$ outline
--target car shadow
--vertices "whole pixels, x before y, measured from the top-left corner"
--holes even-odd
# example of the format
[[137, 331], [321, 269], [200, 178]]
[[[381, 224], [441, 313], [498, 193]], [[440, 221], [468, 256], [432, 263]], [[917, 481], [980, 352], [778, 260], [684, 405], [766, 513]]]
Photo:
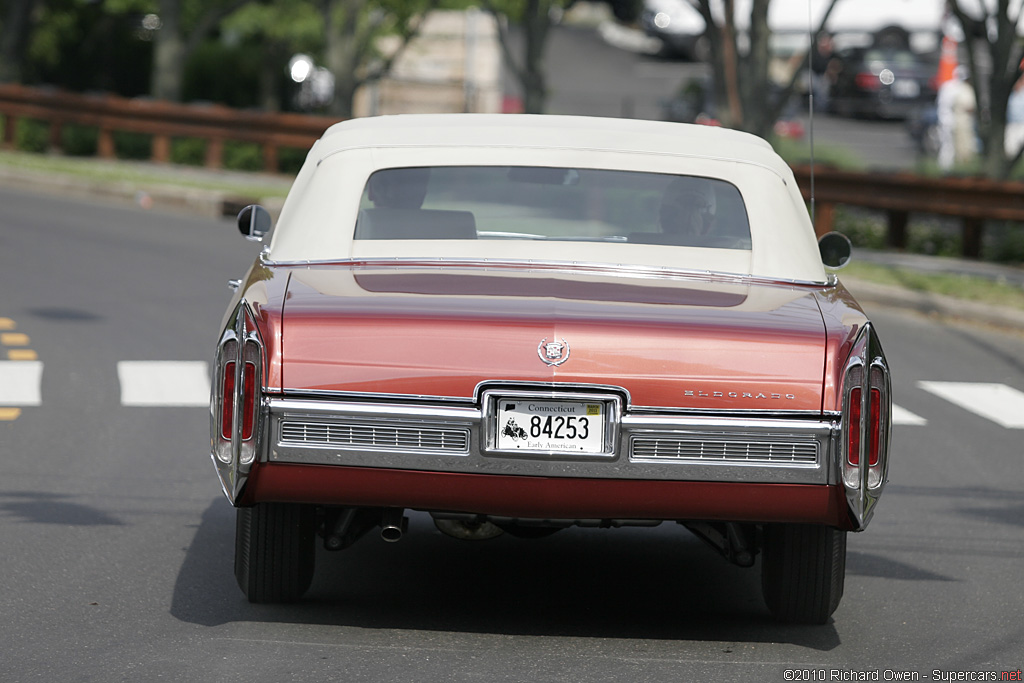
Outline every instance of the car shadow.
[[333, 625], [373, 629], [396, 629], [529, 636], [776, 643], [787, 642], [822, 651], [832, 650], [841, 642], [832, 622], [824, 626], [781, 625], [770, 616], [761, 599], [759, 565], [747, 570], [732, 566], [678, 524], [640, 529], [566, 529], [548, 538], [527, 540], [506, 535], [488, 541], [470, 542], [450, 538], [437, 531], [428, 515], [410, 512], [409, 530], [399, 543], [385, 543], [373, 531], [348, 550], [333, 554], [318, 548], [316, 577], [304, 599], [289, 605], [252, 605], [245, 600], [232, 575], [234, 511], [220, 498], [207, 508], [176, 580], [170, 613], [181, 621], [211, 627], [233, 622]]
[[95, 507], [70, 500], [71, 496], [37, 491], [5, 492], [0, 490], [0, 513], [15, 517], [24, 522], [42, 524], [54, 524], [64, 526], [121, 526], [122, 522], [106, 512]]

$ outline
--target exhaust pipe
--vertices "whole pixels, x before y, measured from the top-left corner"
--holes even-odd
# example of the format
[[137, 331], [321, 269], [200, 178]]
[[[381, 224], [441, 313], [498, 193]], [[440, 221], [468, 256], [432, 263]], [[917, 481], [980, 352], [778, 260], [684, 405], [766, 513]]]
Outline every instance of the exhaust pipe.
[[408, 520], [404, 515], [404, 508], [387, 508], [382, 511], [381, 526], [381, 536], [384, 541], [389, 542], [396, 542], [401, 539], [408, 525]]

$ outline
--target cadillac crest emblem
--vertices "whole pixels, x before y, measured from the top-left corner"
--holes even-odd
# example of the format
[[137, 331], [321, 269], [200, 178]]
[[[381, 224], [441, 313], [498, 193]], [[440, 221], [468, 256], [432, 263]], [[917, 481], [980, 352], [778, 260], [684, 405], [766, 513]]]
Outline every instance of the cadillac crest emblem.
[[569, 346], [564, 338], [560, 341], [557, 340], [550, 342], [545, 337], [538, 346], [538, 355], [543, 362], [550, 366], [557, 366], [562, 364], [569, 358], [570, 350]]

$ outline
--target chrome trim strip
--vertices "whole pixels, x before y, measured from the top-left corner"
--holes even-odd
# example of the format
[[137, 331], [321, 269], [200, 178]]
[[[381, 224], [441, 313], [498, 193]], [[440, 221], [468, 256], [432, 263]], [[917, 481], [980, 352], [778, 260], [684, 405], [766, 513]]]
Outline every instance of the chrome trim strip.
[[628, 390], [620, 386], [574, 382], [536, 382], [513, 380], [508, 381], [496, 380], [487, 380], [477, 384], [474, 390], [474, 399], [478, 405], [482, 405], [484, 394], [489, 391], [519, 391], [531, 394], [574, 394], [589, 397], [599, 394], [612, 394], [619, 395], [624, 399], [623, 414], [631, 409], [631, 398]]
[[307, 397], [311, 399], [344, 399], [359, 402], [371, 403], [377, 401], [384, 402], [388, 401], [422, 403], [459, 403], [474, 405], [478, 402], [475, 397], [463, 397], [432, 395], [346, 391], [320, 390], [289, 388], [283, 388], [283, 394], [290, 397], [297, 397], [293, 400], [302, 400]]
[[787, 420], [775, 418], [733, 418], [721, 416], [641, 415], [625, 415], [622, 420], [623, 427], [632, 430], [690, 431], [695, 430], [745, 433], [751, 430], [761, 433], [774, 432], [814, 436], [829, 428], [831, 421], [819, 420]]
[[772, 278], [741, 273], [679, 269], [665, 267], [593, 262], [525, 260], [501, 260], [462, 258], [367, 257], [288, 261], [265, 260], [264, 265], [275, 267], [303, 267], [327, 265], [354, 268], [407, 267], [432, 267], [475, 269], [546, 271], [568, 274], [594, 273], [619, 277], [677, 280], [699, 280], [725, 284], [788, 286], [825, 290], [835, 288], [839, 282], [805, 280]]
[[310, 400], [271, 397], [269, 402], [272, 413], [287, 414], [321, 415], [326, 416], [351, 415], [366, 417], [375, 416], [392, 417], [396, 419], [433, 420], [474, 422], [479, 420], [480, 412], [475, 408], [462, 408], [404, 403], [400, 404], [355, 402], [329, 402]]
[[487, 380], [478, 384], [472, 397], [391, 393], [302, 389], [296, 388], [283, 388], [283, 395], [296, 398], [288, 400], [317, 399], [348, 400], [370, 404], [381, 402], [462, 404], [472, 406], [479, 405], [481, 393], [491, 387], [529, 388], [540, 388], [553, 390], [615, 392], [625, 397], [623, 412], [637, 415], [648, 414], [661, 415], [741, 417], [753, 416], [769, 418], [808, 418], [837, 419], [842, 416], [842, 411], [745, 409], [688, 408], [632, 405], [630, 392], [622, 386], [574, 383], [510, 381]]

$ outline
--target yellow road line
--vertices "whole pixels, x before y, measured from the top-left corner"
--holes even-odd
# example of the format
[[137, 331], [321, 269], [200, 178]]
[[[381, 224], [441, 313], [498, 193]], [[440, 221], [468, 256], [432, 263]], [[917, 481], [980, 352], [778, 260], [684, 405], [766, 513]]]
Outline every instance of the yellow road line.
[[21, 413], [21, 408], [0, 408], [0, 421], [9, 421], [17, 419]]
[[4, 317], [0, 317], [0, 330], [12, 330], [16, 328], [16, 324], [12, 319]]
[[38, 356], [34, 350], [26, 349], [13, 349], [8, 351], [7, 356], [9, 360], [16, 361], [30, 361], [37, 360]]
[[27, 334], [15, 332], [7, 332], [5, 333], [0, 333], [0, 344], [7, 346], [28, 346], [30, 342], [29, 336]]

